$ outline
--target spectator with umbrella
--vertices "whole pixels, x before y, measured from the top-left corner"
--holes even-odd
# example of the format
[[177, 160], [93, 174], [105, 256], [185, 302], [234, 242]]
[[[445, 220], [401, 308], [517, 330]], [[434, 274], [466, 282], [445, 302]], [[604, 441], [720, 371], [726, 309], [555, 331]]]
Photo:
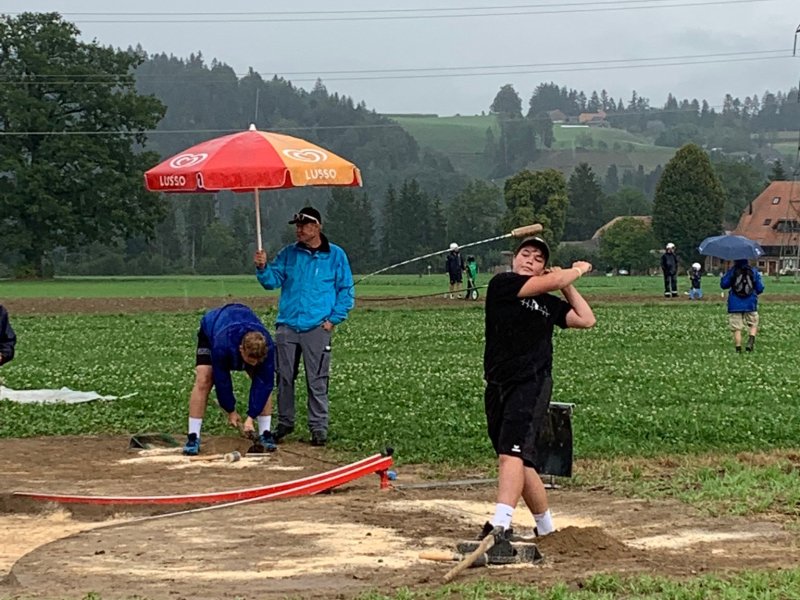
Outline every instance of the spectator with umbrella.
[[727, 305], [729, 317], [729, 325], [733, 335], [736, 353], [742, 353], [742, 330], [748, 328], [749, 336], [745, 349], [748, 353], [753, 351], [759, 324], [758, 305], [758, 297], [765, 289], [759, 270], [749, 264], [749, 259], [756, 259], [765, 253], [758, 243], [742, 236], [728, 235], [707, 237], [698, 248], [701, 254], [734, 261], [733, 265], [722, 277], [720, 285], [723, 290], [729, 290]]

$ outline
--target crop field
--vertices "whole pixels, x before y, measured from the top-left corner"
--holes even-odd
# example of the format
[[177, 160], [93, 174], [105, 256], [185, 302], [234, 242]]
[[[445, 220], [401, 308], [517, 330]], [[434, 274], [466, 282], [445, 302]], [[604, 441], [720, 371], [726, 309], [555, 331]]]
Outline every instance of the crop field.
[[[796, 535], [800, 487], [797, 433], [800, 429], [800, 373], [796, 368], [800, 307], [795, 280], [769, 281], [759, 309], [762, 325], [753, 354], [734, 354], [723, 303], [714, 276], [703, 281], [708, 297], [704, 302], [661, 301], [659, 277], [588, 277], [579, 283], [595, 307], [598, 325], [590, 331], [558, 331], [555, 338], [554, 401], [574, 403], [576, 477], [564, 484], [576, 494], [599, 489], [624, 497], [674, 501], [706, 515], [757, 516], [783, 524], [787, 535]], [[403, 304], [361, 302], [348, 321], [336, 330], [330, 383], [331, 413], [329, 456], [341, 462], [355, 460], [390, 445], [399, 469], [421, 469], [431, 478], [493, 472], [495, 460], [485, 433], [482, 392], [483, 304], [431, 298]], [[0, 401], [0, 440], [75, 435], [125, 436], [142, 431], [168, 432], [180, 439], [185, 429], [188, 394], [192, 386], [195, 337], [202, 310], [112, 314], [11, 314], [19, 338], [17, 359], [0, 370], [2, 384], [15, 389], [67, 387], [115, 395], [136, 394], [128, 399], [72, 405], [33, 406]], [[683, 578], [620, 574], [613, 570], [582, 579], [579, 587], [561, 582], [542, 589], [511, 580], [474, 580], [461, 586], [364, 593], [360, 598], [610, 598], [615, 597], [684, 598], [713, 597], [738, 598], [795, 597], [800, 571], [783, 568], [761, 572], [753, 567], [732, 576], [711, 569], [708, 576]], [[0, 297], [16, 302], [68, 298], [193, 297], [218, 299], [261, 295], [249, 276], [223, 278], [61, 279], [46, 283], [0, 282]], [[365, 297], [438, 295], [443, 277], [377, 276], [357, 290]], [[230, 436], [212, 400], [203, 432]], [[304, 422], [305, 386], [298, 381], [298, 423]], [[274, 305], [257, 310], [271, 329], [276, 315]], [[233, 376], [238, 397], [246, 398], [247, 377]], [[293, 444], [305, 433], [298, 430], [289, 440]]]
[[[207, 277], [200, 276], [128, 277], [60, 277], [47, 281], [0, 281], [0, 300], [79, 298], [214, 298], [267, 296], [277, 299], [278, 291], [265, 291], [250, 275]], [[356, 297], [365, 299], [365, 307], [371, 298], [397, 297], [402, 298], [446, 293], [448, 289], [447, 275], [443, 271], [443, 261], [430, 260], [434, 266], [441, 262], [442, 273], [415, 275], [380, 275], [369, 277], [361, 281], [364, 275], [354, 275]], [[612, 277], [592, 276], [581, 280], [581, 290], [589, 295], [616, 296], [622, 298], [649, 294], [655, 302], [663, 290], [663, 279], [659, 276]], [[800, 280], [790, 277], [768, 278], [765, 298], [800, 294]], [[719, 295], [718, 277], [708, 276], [703, 279], [703, 288], [706, 294]], [[478, 276], [478, 285], [483, 287], [491, 276], [481, 271]], [[679, 287], [689, 281], [684, 278]]]
[[[615, 455], [652, 456], [662, 453], [757, 450], [792, 446], [800, 429], [800, 374], [790, 366], [796, 354], [796, 333], [800, 328], [800, 312], [794, 304], [764, 305], [761, 312], [764, 325], [755, 353], [746, 356], [734, 355], [721, 304], [685, 304], [674, 306], [605, 305], [597, 308], [598, 324], [593, 330], [557, 332], [554, 401], [576, 403], [576, 453], [584, 458]], [[465, 465], [490, 456], [482, 409], [482, 372], [483, 314], [480, 306], [469, 305], [461, 309], [359, 310], [337, 331], [331, 383], [333, 447], [358, 454], [389, 443], [403, 462], [442, 462]], [[148, 430], [182, 431], [187, 395], [193, 380], [193, 354], [200, 313], [128, 315], [67, 315], [16, 318], [19, 358], [2, 370], [7, 386], [18, 389], [68, 387], [115, 395], [138, 394], [130, 399], [85, 405], [37, 407], [0, 402], [0, 433], [1, 437], [91, 433], [120, 433]], [[264, 321], [271, 324], [276, 314], [272, 311], [263, 314]], [[434, 429], [436, 436], [422, 433]]]

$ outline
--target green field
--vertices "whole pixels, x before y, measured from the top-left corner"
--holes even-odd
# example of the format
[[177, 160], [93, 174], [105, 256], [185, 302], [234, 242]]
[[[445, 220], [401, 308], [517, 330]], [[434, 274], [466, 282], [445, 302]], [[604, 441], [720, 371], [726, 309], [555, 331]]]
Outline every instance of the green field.
[[[733, 355], [722, 304], [613, 304], [597, 307], [598, 326], [589, 332], [570, 331], [557, 333], [554, 400], [577, 403], [576, 452], [580, 457], [653, 456], [662, 453], [729, 452], [794, 446], [800, 422], [799, 373], [785, 367], [794, 361], [800, 312], [795, 304], [764, 302], [761, 313], [764, 325], [757, 352], [749, 356]], [[331, 395], [333, 399], [332, 447], [357, 455], [389, 443], [397, 448], [402, 462], [441, 462], [464, 465], [490, 457], [481, 408], [483, 313], [480, 304], [464, 304], [462, 309], [359, 309], [336, 333]], [[1, 371], [7, 386], [16, 389], [66, 387], [117, 395], [136, 393], [136, 397], [118, 402], [71, 406], [36, 407], [0, 402], [0, 436], [20, 436], [158, 430], [180, 432], [185, 425], [186, 397], [192, 383], [195, 335], [200, 313], [122, 315], [72, 315], [15, 318], [19, 358]], [[263, 314], [266, 323], [274, 322], [273, 311]]]
[[[231, 276], [99, 277], [60, 277], [47, 281], [13, 280], [0, 281], [0, 299], [49, 298], [186, 298], [237, 298], [265, 296], [277, 297], [278, 291], [265, 291], [251, 275], [235, 275]], [[430, 275], [376, 275], [361, 281], [362, 275], [354, 275], [356, 299], [362, 298], [368, 303], [369, 299], [390, 297], [407, 298], [442, 295], [448, 291], [447, 275], [434, 273]], [[664, 287], [661, 276], [608, 277], [593, 274], [581, 280], [580, 289], [592, 296], [652, 295], [654, 301], [659, 300]], [[765, 278], [765, 297], [800, 294], [800, 282], [792, 277]], [[708, 276], [702, 281], [706, 295], [718, 295], [718, 277]], [[483, 287], [491, 276], [485, 273], [478, 273], [478, 285]], [[686, 290], [686, 280], [679, 281], [679, 288]]]
[[[795, 368], [800, 312], [794, 280], [769, 281], [760, 309], [762, 326], [754, 354], [733, 354], [722, 299], [698, 303], [658, 301], [660, 277], [588, 277], [580, 281], [581, 289], [596, 298], [597, 327], [588, 331], [557, 331], [554, 401], [575, 403], [573, 422], [578, 473], [567, 485], [644, 498], [674, 498], [714, 514], [768, 515], [796, 527], [800, 494], [800, 473], [795, 462], [800, 426], [800, 373]], [[424, 463], [430, 472], [491, 472], [495, 461], [486, 436], [482, 402], [483, 311], [481, 303], [454, 302], [445, 308], [420, 304], [416, 309], [360, 306], [335, 334], [331, 386], [330, 450], [344, 460], [392, 445], [398, 464]], [[19, 338], [17, 359], [0, 370], [4, 385], [16, 389], [66, 387], [116, 395], [137, 394], [128, 399], [72, 405], [30, 406], [0, 400], [0, 437], [157, 431], [184, 435], [188, 394], [192, 384], [195, 337], [200, 311], [119, 315], [12, 316]], [[368, 592], [361, 600], [431, 598], [594, 600], [613, 598], [691, 599], [702, 598], [797, 598], [800, 571], [794, 570], [691, 577], [679, 581], [646, 575], [600, 574], [581, 581], [580, 589], [565, 583], [548, 588], [483, 580], [474, 583], [399, 591], [390, 597]], [[159, 296], [261, 293], [248, 277], [223, 278], [62, 279], [51, 282], [0, 282], [0, 298], [25, 298]], [[428, 291], [440, 284], [411, 276], [376, 277], [369, 290], [376, 295]], [[225, 431], [222, 416], [211, 408], [204, 428], [213, 434]], [[648, 473], [649, 466], [663, 460], [672, 465], [668, 477]], [[775, 453], [762, 460], [744, 461], [739, 452]], [[303, 423], [304, 384], [298, 384], [298, 423]], [[238, 397], [246, 396], [246, 376], [234, 376]], [[274, 308], [261, 314], [267, 323], [274, 322]], [[711, 276], [704, 281], [708, 293], [717, 283]], [[642, 294], [654, 295], [654, 302], [642, 302]]]
[[492, 129], [496, 138], [499, 133], [497, 121], [493, 115], [485, 116], [424, 117], [400, 116], [393, 117], [407, 132], [413, 136], [422, 147], [429, 147], [446, 155], [456, 169], [477, 178], [486, 178], [492, 168], [483, 155], [486, 142], [486, 130]]
[[[637, 169], [640, 164], [650, 171], [659, 164], [664, 166], [674, 154], [675, 149], [655, 146], [649, 138], [613, 128], [577, 128], [555, 124], [553, 130], [555, 140], [552, 149], [545, 151], [533, 165], [534, 169], [555, 168], [569, 173], [579, 162], [587, 162], [602, 176], [610, 164], [617, 164], [619, 169]], [[483, 154], [486, 141], [486, 129], [491, 128], [497, 137], [500, 131], [494, 115], [476, 116], [435, 117], [431, 116], [392, 116], [424, 147], [430, 147], [448, 156], [455, 167], [463, 172], [476, 177], [487, 177], [492, 167]], [[594, 143], [591, 147], [581, 148], [580, 139], [589, 135]], [[599, 149], [598, 145], [601, 141], [607, 145], [607, 149]]]

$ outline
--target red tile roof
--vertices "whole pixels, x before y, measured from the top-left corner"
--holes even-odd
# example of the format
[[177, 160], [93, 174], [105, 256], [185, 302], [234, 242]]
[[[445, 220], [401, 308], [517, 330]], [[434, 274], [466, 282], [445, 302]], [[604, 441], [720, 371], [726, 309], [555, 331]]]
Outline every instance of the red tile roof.
[[777, 247], [789, 245], [796, 245], [800, 242], [797, 225], [791, 233], [788, 226], [791, 221], [800, 222], [800, 182], [784, 181], [774, 181], [746, 208], [740, 218], [738, 225], [731, 233], [744, 236], [760, 243], [762, 247], [772, 246]]

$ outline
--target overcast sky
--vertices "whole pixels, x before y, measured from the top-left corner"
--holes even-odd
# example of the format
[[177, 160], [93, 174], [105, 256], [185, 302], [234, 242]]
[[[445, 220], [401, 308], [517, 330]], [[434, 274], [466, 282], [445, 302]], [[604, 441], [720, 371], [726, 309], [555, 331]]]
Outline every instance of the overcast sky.
[[[524, 109], [536, 84], [548, 80], [587, 92], [606, 88], [611, 96], [629, 99], [633, 89], [661, 107], [669, 91], [680, 97], [707, 99], [712, 106], [721, 104], [726, 92], [740, 97], [796, 87], [800, 73], [800, 58], [791, 58], [795, 31], [800, 23], [800, 0], [622, 0], [616, 3], [606, 0], [437, 0], [398, 2], [371, 0], [338, 2], [270, 0], [266, 2], [194, 0], [118, 2], [79, 0], [3, 0], [0, 12], [57, 11], [78, 25], [84, 39], [123, 48], [140, 43], [149, 54], [165, 52], [181, 57], [201, 51], [208, 63], [215, 58], [243, 74], [250, 66], [267, 78], [277, 73], [308, 89], [319, 76], [330, 92], [339, 92], [384, 113], [423, 112], [443, 115], [474, 114], [487, 110], [499, 87], [510, 82], [522, 98]], [[473, 75], [444, 75], [424, 69], [471, 67]], [[673, 63], [704, 62], [692, 65], [652, 66], [651, 57]], [[609, 61], [639, 60], [611, 70]], [[337, 74], [333, 71], [379, 71]], [[541, 63], [563, 63], [559, 66], [543, 67]], [[362, 11], [336, 14], [329, 11]], [[127, 17], [121, 12], [138, 13]]]

